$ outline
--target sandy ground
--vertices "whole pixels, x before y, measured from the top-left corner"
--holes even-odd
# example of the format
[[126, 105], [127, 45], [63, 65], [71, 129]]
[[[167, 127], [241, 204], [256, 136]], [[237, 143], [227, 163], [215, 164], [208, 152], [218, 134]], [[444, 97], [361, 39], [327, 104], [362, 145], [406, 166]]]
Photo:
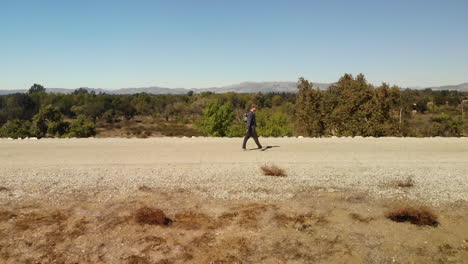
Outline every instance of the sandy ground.
[[[252, 150], [244, 152], [240, 149], [241, 139], [197, 138], [180, 138], [114, 139], [78, 139], [0, 140], [0, 263], [468, 263], [468, 138], [329, 138], [325, 139], [291, 138], [261, 138], [262, 145], [274, 146], [266, 151]], [[440, 226], [432, 227], [393, 222], [385, 217], [386, 212], [402, 205], [427, 206], [439, 216]], [[134, 210], [145, 205], [162, 209], [174, 224], [168, 227], [136, 224], [133, 216]], [[287, 177], [262, 176], [259, 167], [266, 164], [276, 164], [286, 170]], [[414, 185], [406, 188], [396, 186], [396, 182], [411, 179]]]

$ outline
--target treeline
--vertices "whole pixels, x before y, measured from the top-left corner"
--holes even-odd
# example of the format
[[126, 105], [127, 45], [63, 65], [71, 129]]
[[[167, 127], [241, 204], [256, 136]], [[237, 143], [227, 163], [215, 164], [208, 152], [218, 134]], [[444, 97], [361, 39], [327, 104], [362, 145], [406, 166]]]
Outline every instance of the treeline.
[[367, 82], [363, 75], [354, 76], [346, 74], [325, 91], [316, 89], [306, 79], [298, 79], [298, 93], [240, 94], [235, 93], [215, 94], [211, 92], [197, 93], [190, 92], [185, 95], [154, 95], [143, 93], [128, 95], [95, 94], [84, 89], [78, 89], [70, 94], [56, 94], [46, 93], [44, 87], [35, 83], [26, 94], [15, 94], [0, 96], [0, 136], [17, 138], [32, 137], [81, 137], [113, 135], [109, 131], [122, 131], [119, 135], [144, 137], [158, 135], [181, 136], [199, 135], [236, 137], [244, 135], [244, 124], [241, 117], [251, 104], [257, 104], [261, 110], [257, 113], [258, 133], [262, 136], [290, 136], [297, 135], [323, 137], [330, 136], [462, 136], [464, 127], [462, 116], [462, 101], [468, 99], [468, 93], [453, 91], [405, 90], [385, 84], [375, 87]]

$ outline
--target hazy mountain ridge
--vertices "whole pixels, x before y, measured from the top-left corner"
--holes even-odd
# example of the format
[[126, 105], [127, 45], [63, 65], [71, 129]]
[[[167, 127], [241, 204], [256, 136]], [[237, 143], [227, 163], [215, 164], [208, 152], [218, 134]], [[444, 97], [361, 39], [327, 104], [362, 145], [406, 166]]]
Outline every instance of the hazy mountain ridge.
[[[150, 87], [130, 88], [123, 88], [111, 90], [96, 88], [81, 87], [91, 92], [92, 90], [96, 93], [119, 94], [133, 94], [137, 93], [160, 94], [185, 94], [192, 90], [196, 93], [206, 92], [223, 93], [229, 92], [244, 93], [256, 93], [260, 92], [262, 93], [279, 92], [294, 93], [297, 91], [296, 82], [242, 82], [242, 83], [219, 87], [203, 88], [196, 88], [192, 89], [184, 88], [171, 88], [154, 86]], [[468, 92], [468, 83], [463, 83], [458, 85], [450, 85], [435, 87], [427, 87], [433, 90], [455, 90], [463, 92]], [[53, 88], [46, 88], [46, 91], [50, 93], [61, 93], [68, 94], [77, 89]], [[26, 93], [29, 89], [18, 89], [16, 90], [0, 90], [0, 95], [3, 95], [17, 93]], [[315, 87], [324, 90], [328, 88], [331, 84], [325, 83], [313, 83]]]
[[463, 84], [455, 85], [449, 85], [434, 87], [427, 87], [433, 90], [455, 90], [463, 92], [468, 92], [468, 83], [461, 83]]

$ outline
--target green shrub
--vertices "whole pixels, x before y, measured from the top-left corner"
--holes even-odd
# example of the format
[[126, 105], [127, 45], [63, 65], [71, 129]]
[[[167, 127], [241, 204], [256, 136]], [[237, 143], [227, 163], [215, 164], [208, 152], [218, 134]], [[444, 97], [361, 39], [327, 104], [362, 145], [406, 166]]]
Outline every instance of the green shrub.
[[203, 117], [198, 126], [203, 133], [209, 136], [222, 137], [227, 135], [230, 128], [235, 117], [234, 109], [231, 103], [227, 102], [221, 105], [218, 101], [217, 103], [211, 103], [204, 109], [203, 113]]
[[31, 122], [17, 119], [18, 120], [9, 121], [0, 128], [0, 137], [4, 137], [19, 138], [23, 138], [31, 136], [30, 130], [31, 124]]
[[96, 127], [95, 123], [91, 120], [82, 115], [79, 115], [76, 120], [73, 121], [70, 126], [69, 132], [67, 136], [70, 137], [90, 137], [96, 135]]
[[463, 131], [463, 123], [461, 120], [457, 120], [450, 116], [444, 113], [443, 113], [439, 115], [431, 118], [431, 122], [430, 133], [431, 136], [461, 136]]
[[257, 131], [260, 136], [270, 136], [274, 137], [287, 136], [293, 136], [293, 126], [289, 120], [287, 115], [281, 112], [275, 112], [271, 109], [266, 109], [258, 112], [257, 115]]
[[232, 125], [227, 132], [226, 136], [229, 137], [243, 137], [245, 134], [246, 133], [245, 124], [242, 124], [236, 123]]
[[63, 119], [63, 115], [58, 108], [51, 105], [48, 105], [40, 109], [39, 113], [34, 116], [31, 128], [31, 134], [39, 138], [46, 136], [47, 134], [51, 134], [52, 136], [59, 135], [63, 135], [66, 131], [68, 125], [62, 121]]

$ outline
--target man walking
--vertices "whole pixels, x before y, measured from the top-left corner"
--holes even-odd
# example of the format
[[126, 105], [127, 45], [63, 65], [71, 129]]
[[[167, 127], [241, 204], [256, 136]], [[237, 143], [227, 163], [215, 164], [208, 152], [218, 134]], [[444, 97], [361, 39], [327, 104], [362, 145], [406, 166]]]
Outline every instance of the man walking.
[[256, 105], [252, 105], [249, 112], [247, 113], [246, 130], [246, 134], [244, 138], [242, 147], [245, 152], [246, 148], [246, 144], [249, 138], [252, 136], [258, 148], [261, 150], [262, 146], [259, 142], [256, 130], [256, 121], [255, 112], [257, 111], [257, 107]]

